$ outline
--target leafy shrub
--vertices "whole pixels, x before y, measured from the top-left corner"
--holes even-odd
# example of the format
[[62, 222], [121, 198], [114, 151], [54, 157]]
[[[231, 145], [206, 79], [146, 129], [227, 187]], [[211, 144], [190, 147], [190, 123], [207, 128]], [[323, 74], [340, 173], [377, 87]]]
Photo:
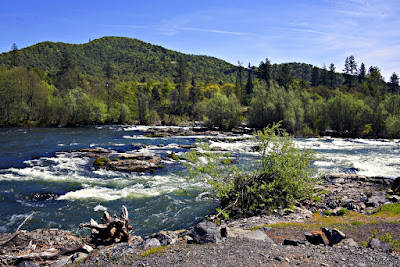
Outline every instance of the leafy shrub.
[[186, 165], [192, 178], [197, 177], [207, 182], [215, 195], [220, 200], [221, 208], [218, 212], [226, 217], [241, 217], [250, 216], [271, 210], [280, 207], [284, 208], [289, 207], [297, 201], [313, 198], [313, 190], [318, 178], [314, 175], [314, 169], [310, 167], [310, 161], [314, 159], [312, 150], [301, 150], [294, 145], [292, 137], [280, 128], [280, 122], [261, 131], [257, 131], [254, 138], [259, 155], [250, 168], [242, 168], [235, 164], [230, 164], [230, 161], [221, 160], [221, 157], [229, 158], [229, 153], [224, 154], [211, 152], [208, 145], [202, 143], [201, 147], [208, 152], [202, 154], [202, 158], [193, 150], [185, 154], [185, 158], [189, 161]]
[[347, 212], [347, 210], [346, 209], [342, 207], [337, 213], [338, 216], [342, 216], [346, 214]]
[[331, 214], [332, 213], [328, 210], [324, 210], [323, 213], [323, 215], [330, 216]]

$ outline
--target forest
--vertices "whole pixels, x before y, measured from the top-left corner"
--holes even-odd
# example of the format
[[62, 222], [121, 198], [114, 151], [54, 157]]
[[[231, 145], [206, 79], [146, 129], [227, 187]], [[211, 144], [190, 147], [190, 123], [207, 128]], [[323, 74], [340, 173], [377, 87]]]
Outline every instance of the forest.
[[134, 39], [118, 37], [105, 37], [79, 45], [45, 42], [19, 50], [15, 43], [9, 52], [0, 55], [0, 125], [4, 127], [15, 126], [78, 126], [109, 123], [138, 123], [143, 124], [162, 123], [168, 125], [177, 124], [181, 121], [204, 121], [208, 126], [228, 130], [241, 125], [259, 128], [281, 121], [284, 128], [289, 132], [297, 135], [310, 136], [326, 135], [358, 137], [400, 138], [400, 101], [399, 78], [395, 72], [386, 83], [377, 66], [366, 67], [351, 55], [344, 59], [344, 66], [331, 65], [319, 67], [301, 63], [272, 64], [267, 58], [257, 66], [245, 66], [240, 61], [236, 66], [213, 57], [188, 55], [170, 50]]

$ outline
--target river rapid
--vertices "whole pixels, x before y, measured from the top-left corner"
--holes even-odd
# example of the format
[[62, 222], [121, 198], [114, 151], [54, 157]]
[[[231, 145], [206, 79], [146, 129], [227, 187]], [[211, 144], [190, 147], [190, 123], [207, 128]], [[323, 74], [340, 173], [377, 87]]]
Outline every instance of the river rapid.
[[[205, 216], [213, 213], [217, 205], [215, 201], [207, 198], [207, 187], [200, 182], [186, 179], [184, 166], [176, 161], [164, 161], [165, 168], [159, 169], [154, 173], [131, 173], [103, 170], [95, 170], [92, 166], [93, 159], [81, 157], [77, 150], [98, 147], [124, 152], [135, 151], [155, 153], [164, 156], [172, 152], [180, 155], [187, 151], [178, 145], [192, 145], [197, 141], [208, 140], [208, 136], [194, 136], [155, 138], [146, 137], [143, 132], [148, 128], [144, 126], [92, 126], [77, 128], [34, 128], [26, 129], [10, 128], [0, 129], [0, 232], [13, 232], [24, 219], [34, 211], [33, 217], [24, 224], [23, 229], [31, 230], [38, 228], [63, 228], [77, 233], [79, 223], [86, 222], [93, 218], [99, 221], [103, 211], [107, 210], [110, 214], [119, 214], [122, 205], [126, 206], [130, 214], [131, 224], [136, 235], [145, 235], [161, 230], [174, 230], [191, 226], [202, 220]], [[316, 151], [317, 160], [313, 163], [321, 175], [336, 172], [347, 172], [370, 176], [397, 177], [400, 170], [400, 144], [398, 140], [374, 140], [333, 138], [295, 138], [295, 143], [302, 148], [310, 148]], [[225, 136], [221, 135], [208, 142], [212, 145], [228, 150], [242, 162], [249, 162], [258, 155], [250, 150], [253, 144], [250, 140], [243, 140], [242, 136]], [[223, 142], [224, 138], [238, 138], [233, 142]]]

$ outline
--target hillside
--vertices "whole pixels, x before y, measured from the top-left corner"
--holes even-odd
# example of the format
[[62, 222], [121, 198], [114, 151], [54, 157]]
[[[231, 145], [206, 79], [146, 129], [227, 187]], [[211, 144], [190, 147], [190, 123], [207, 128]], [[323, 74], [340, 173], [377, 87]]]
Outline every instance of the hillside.
[[[207, 56], [202, 56], [188, 55], [170, 50], [135, 39], [120, 37], [104, 37], [85, 44], [73, 44], [48, 42], [44, 42], [22, 49], [18, 51], [18, 65], [30, 68], [37, 67], [44, 71], [51, 77], [55, 76], [58, 71], [60, 70], [63, 58], [63, 53], [69, 53], [73, 64], [80, 74], [82, 78], [91, 81], [103, 78], [104, 74], [102, 70], [104, 65], [109, 61], [115, 69], [116, 74], [120, 80], [134, 80], [151, 79], [157, 81], [163, 80], [167, 78], [172, 81], [175, 71], [177, 58], [182, 56], [188, 65], [188, 70], [192, 77], [197, 81], [206, 81], [216, 83], [233, 83], [236, 66], [219, 59]], [[11, 52], [0, 54], [0, 65], [11, 66]]]

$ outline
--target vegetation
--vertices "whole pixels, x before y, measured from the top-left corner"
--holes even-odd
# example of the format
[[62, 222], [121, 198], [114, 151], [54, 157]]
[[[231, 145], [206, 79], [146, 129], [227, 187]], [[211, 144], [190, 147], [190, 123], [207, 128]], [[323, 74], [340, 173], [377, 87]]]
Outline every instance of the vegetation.
[[241, 62], [236, 66], [212, 57], [187, 55], [134, 39], [117, 37], [106, 37], [80, 45], [45, 42], [20, 50], [14, 43], [9, 53], [0, 54], [0, 126], [36, 125], [41, 126], [74, 126], [103, 123], [135, 123], [148, 124], [160, 121], [166, 124], [176, 124], [183, 120], [204, 120], [210, 126], [226, 130], [233, 128], [243, 121], [259, 129], [282, 120], [282, 126], [290, 133], [309, 136], [326, 134], [339, 136], [400, 138], [400, 91], [398, 74], [394, 73], [386, 84], [377, 66], [371, 66], [368, 70], [363, 63], [358, 64], [353, 56], [346, 57], [342, 74], [337, 72], [334, 64], [320, 68], [308, 64], [298, 63], [272, 64], [268, 58], [257, 66], [243, 67]]
[[204, 144], [200, 147], [209, 152], [202, 153], [201, 157], [194, 151], [186, 153], [185, 157], [190, 163], [186, 164], [192, 177], [200, 177], [209, 184], [214, 195], [220, 200], [221, 206], [219, 213], [228, 218], [244, 217], [268, 212], [277, 207], [287, 208], [291, 206], [297, 201], [312, 198], [314, 186], [317, 181], [309, 164], [313, 157], [312, 150], [301, 150], [295, 146], [292, 139], [285, 131], [280, 128], [281, 124], [275, 124], [256, 133], [254, 137], [260, 156], [251, 168], [241, 168], [238, 164], [233, 164], [229, 154], [222, 155], [211, 151], [210, 147]]
[[389, 232], [385, 233], [381, 235], [378, 235], [378, 231], [374, 230], [372, 232], [372, 238], [377, 238], [381, 241], [390, 244], [393, 250], [394, 251], [398, 252], [400, 249], [400, 240], [397, 240], [393, 238], [393, 234]]
[[150, 256], [150, 255], [159, 253], [163, 251], [168, 247], [166, 246], [161, 246], [159, 247], [154, 247], [146, 250], [142, 253], [141, 254], [142, 257], [145, 257]]
[[101, 166], [105, 166], [103, 165], [107, 162], [110, 162], [110, 159], [107, 157], [100, 157], [98, 158], [97, 158], [93, 161], [93, 165], [98, 167]]

